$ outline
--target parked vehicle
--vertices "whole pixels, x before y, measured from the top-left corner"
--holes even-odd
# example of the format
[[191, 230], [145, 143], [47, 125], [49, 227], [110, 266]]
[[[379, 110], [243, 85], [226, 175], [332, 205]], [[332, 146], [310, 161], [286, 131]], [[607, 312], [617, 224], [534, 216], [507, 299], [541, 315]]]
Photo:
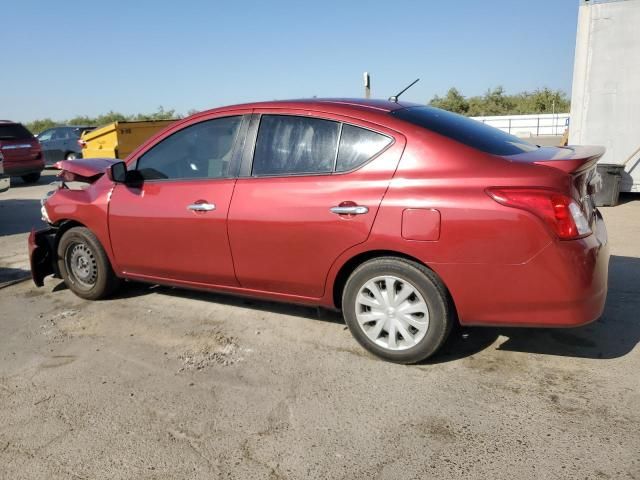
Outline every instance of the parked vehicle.
[[0, 120], [0, 149], [4, 158], [4, 166], [5, 174], [12, 177], [21, 177], [25, 183], [35, 183], [40, 179], [41, 172], [44, 168], [44, 161], [40, 145], [38, 141], [29, 130], [19, 123], [5, 120]]
[[83, 133], [93, 130], [96, 127], [90, 126], [61, 126], [48, 129], [42, 132], [37, 136], [42, 148], [46, 163], [51, 164], [64, 159], [69, 160], [74, 160], [82, 157], [82, 147], [79, 141]]
[[605, 225], [591, 198], [597, 186], [595, 166], [604, 149], [597, 147], [540, 148], [482, 123], [431, 107], [383, 100], [318, 100], [258, 103], [221, 108], [193, 115], [166, 128], [122, 161], [101, 159], [62, 162], [63, 179], [89, 183], [83, 191], [62, 187], [43, 200], [43, 216], [51, 228], [30, 234], [29, 242], [32, 272], [36, 286], [50, 273], [62, 277], [70, 289], [84, 299], [103, 299], [114, 292], [123, 279], [209, 290], [340, 309], [354, 337], [369, 351], [393, 362], [412, 363], [428, 357], [439, 349], [454, 324], [571, 327], [591, 322], [602, 314], [607, 290], [608, 249]]
[[176, 120], [157, 120], [155, 121], [129, 121], [123, 122], [117, 121], [98, 128], [83, 135], [80, 141], [83, 149], [83, 158], [115, 158], [124, 159], [134, 150], [152, 136], [175, 121]]
[[6, 176], [4, 173], [4, 158], [1, 152], [0, 153], [0, 193], [7, 191], [10, 187], [10, 177]]

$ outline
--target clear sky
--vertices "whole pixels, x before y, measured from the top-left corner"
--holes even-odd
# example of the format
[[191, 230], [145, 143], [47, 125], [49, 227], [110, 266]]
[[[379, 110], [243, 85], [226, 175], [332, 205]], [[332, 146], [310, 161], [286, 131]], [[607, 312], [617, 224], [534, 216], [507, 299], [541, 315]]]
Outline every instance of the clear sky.
[[422, 80], [404, 95], [404, 99], [423, 103], [454, 85], [466, 95], [480, 94], [490, 87], [502, 85], [511, 93], [547, 86], [570, 93], [578, 6], [578, 0], [478, 0], [298, 1], [114, 0], [101, 2], [68, 0], [60, 1], [7, 1], [1, 10], [0, 43], [3, 51], [0, 78], [0, 117], [23, 121], [46, 117], [63, 120], [79, 114], [94, 115], [112, 110], [128, 113], [153, 112], [160, 106], [183, 113], [239, 102], [306, 97], [347, 97], [363, 95], [362, 72], [371, 72], [373, 97], [388, 97], [419, 76]]

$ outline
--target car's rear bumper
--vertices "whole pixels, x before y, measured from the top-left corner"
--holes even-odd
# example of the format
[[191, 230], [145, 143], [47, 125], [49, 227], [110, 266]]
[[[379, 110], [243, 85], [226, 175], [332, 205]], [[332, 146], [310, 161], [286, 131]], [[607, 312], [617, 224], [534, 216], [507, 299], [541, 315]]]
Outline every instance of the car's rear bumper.
[[55, 250], [55, 245], [56, 229], [52, 228], [48, 228], [37, 231], [33, 229], [28, 238], [28, 248], [30, 261], [31, 273], [34, 282], [38, 287], [43, 286], [45, 277], [52, 274], [58, 274]]
[[555, 241], [526, 263], [518, 265], [475, 265], [437, 266], [455, 301], [461, 323], [467, 325], [498, 325], [552, 327], [575, 327], [597, 320], [603, 313], [607, 292], [609, 253], [606, 227], [598, 211], [593, 234], [585, 238], [571, 241]]
[[44, 159], [26, 159], [22, 160], [5, 161], [4, 165], [5, 175], [15, 177], [35, 173], [40, 173], [45, 167]]

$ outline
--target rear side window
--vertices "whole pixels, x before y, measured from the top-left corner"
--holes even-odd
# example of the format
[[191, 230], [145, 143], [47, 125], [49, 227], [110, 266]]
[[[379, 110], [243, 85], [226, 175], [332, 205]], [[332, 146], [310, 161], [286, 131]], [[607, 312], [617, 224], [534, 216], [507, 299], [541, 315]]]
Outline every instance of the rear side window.
[[314, 118], [282, 115], [262, 115], [255, 148], [252, 176], [315, 173], [329, 173], [333, 171], [334, 163], [336, 158], [340, 126], [338, 122]]
[[336, 165], [336, 172], [342, 172], [351, 170], [366, 162], [371, 158], [376, 155], [390, 144], [392, 140], [386, 136], [366, 129], [345, 124], [343, 125]]
[[391, 115], [408, 122], [449, 138], [486, 153], [504, 156], [537, 150], [538, 147], [510, 134], [472, 119], [440, 109], [424, 106], [426, 107], [411, 107], [392, 111]]
[[0, 139], [5, 140], [23, 140], [30, 139], [34, 136], [23, 125], [19, 124], [0, 124]]

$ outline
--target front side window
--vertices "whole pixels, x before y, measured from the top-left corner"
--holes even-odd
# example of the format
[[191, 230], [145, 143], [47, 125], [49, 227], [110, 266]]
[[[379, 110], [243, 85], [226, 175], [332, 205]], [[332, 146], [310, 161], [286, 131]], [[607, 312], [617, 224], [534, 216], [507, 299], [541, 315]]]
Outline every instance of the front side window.
[[279, 115], [263, 115], [260, 122], [253, 161], [252, 176], [274, 175], [332, 173], [337, 152], [340, 123], [328, 120], [306, 117]]
[[391, 138], [367, 129], [345, 124], [342, 130], [336, 165], [336, 171], [339, 172], [349, 171], [360, 166], [379, 153], [391, 143]]
[[232, 116], [205, 121], [187, 127], [175, 133], [161, 141], [140, 157], [137, 162], [137, 169], [142, 175], [144, 179], [152, 180], [157, 179], [188, 179], [223, 178], [228, 176], [232, 153], [242, 120], [242, 116]]

